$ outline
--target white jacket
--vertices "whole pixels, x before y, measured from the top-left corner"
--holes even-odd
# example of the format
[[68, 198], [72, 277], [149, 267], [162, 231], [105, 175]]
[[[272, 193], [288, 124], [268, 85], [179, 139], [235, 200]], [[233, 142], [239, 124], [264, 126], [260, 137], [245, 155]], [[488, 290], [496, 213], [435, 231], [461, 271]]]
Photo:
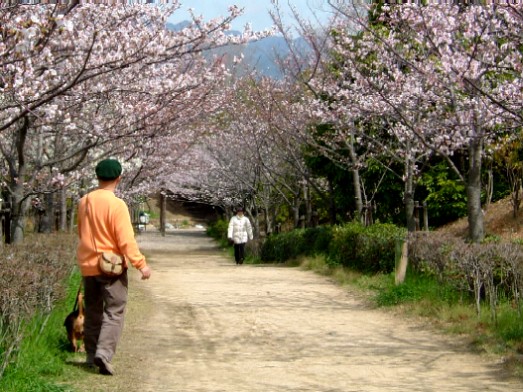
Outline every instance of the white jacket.
[[252, 227], [249, 219], [245, 216], [240, 217], [236, 215], [231, 218], [229, 223], [228, 230], [228, 238], [234, 241], [235, 244], [245, 243], [249, 240], [253, 240], [253, 236]]

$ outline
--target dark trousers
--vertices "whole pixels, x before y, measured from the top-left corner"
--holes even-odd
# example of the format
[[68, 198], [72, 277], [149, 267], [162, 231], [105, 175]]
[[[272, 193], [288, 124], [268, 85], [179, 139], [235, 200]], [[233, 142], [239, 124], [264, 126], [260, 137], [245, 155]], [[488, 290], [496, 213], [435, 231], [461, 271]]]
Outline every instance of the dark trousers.
[[235, 242], [234, 247], [234, 252], [236, 264], [243, 264], [243, 263], [245, 256], [245, 243], [236, 244]]
[[92, 360], [95, 356], [102, 357], [109, 362], [111, 361], [123, 329], [124, 316], [127, 300], [128, 286], [127, 271], [115, 278], [103, 276], [83, 277], [85, 297], [85, 307], [84, 342], [88, 360]]

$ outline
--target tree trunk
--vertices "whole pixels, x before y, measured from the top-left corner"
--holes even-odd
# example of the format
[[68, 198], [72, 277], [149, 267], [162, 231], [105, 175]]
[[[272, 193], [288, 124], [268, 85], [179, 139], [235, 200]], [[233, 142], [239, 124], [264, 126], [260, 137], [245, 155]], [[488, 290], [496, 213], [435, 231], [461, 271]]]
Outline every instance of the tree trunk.
[[62, 233], [67, 231], [67, 191], [65, 187], [60, 188], [60, 220], [59, 229]]
[[[4, 220], [7, 220], [8, 217], [4, 214], [0, 214], [0, 250], [4, 248], [5, 241], [4, 238]], [[3, 209], [2, 202], [1, 200], [0, 202], [0, 210], [2, 210]]]
[[355, 197], [356, 217], [360, 222], [364, 223], [363, 208], [363, 202], [361, 188], [361, 180], [358, 168], [359, 162], [354, 146], [354, 134], [355, 133], [351, 132], [350, 143], [348, 144], [349, 154], [354, 168], [352, 171], [354, 193]]
[[24, 204], [25, 206], [23, 184], [15, 182], [11, 186], [12, 191], [11, 198], [12, 214], [11, 237], [11, 242], [17, 244], [23, 242], [25, 225], [26, 221]]
[[225, 206], [224, 208], [225, 214], [225, 218], [228, 222], [231, 219], [234, 214], [233, 208], [229, 206]]
[[406, 177], [405, 182], [405, 193], [404, 197], [405, 207], [406, 216], [407, 228], [409, 232], [415, 232], [417, 224], [416, 223], [415, 213], [414, 190], [413, 165], [411, 157], [407, 153], [407, 157], [405, 159], [405, 173]]
[[310, 193], [310, 189], [307, 184], [308, 183], [304, 182], [303, 187], [303, 193], [305, 208], [305, 226], [307, 227], [311, 227], [312, 225], [312, 203]]
[[244, 201], [243, 206], [244, 204], [244, 215], [250, 220], [253, 231], [253, 237], [259, 237], [260, 233], [260, 220], [259, 218], [260, 214], [258, 213], [259, 209], [257, 205], [255, 200], [251, 198], [249, 201]]
[[424, 201], [422, 207], [423, 205], [423, 230], [425, 231], [429, 231], [429, 227], [428, 210], [428, 206], [426, 201]]
[[53, 230], [55, 221], [54, 194], [49, 192], [44, 195], [44, 206], [45, 210], [41, 220], [39, 231], [41, 233], [51, 233]]
[[253, 228], [253, 236], [257, 238], [259, 237], [260, 229], [260, 223], [259, 214], [253, 215], [251, 210], [249, 208], [248, 212], [248, 216], [250, 216], [250, 218]]
[[265, 207], [264, 209], [265, 221], [265, 234], [267, 237], [271, 235], [273, 230], [273, 215], [268, 207]]
[[73, 196], [72, 195], [71, 202], [71, 210], [69, 218], [69, 226], [68, 230], [71, 234], [74, 230], [75, 220], [76, 216], [77, 204], [76, 198]]
[[329, 212], [330, 224], [334, 226], [337, 222], [336, 221], [336, 205], [334, 195], [334, 188], [332, 180], [328, 177], [329, 198]]
[[24, 183], [26, 176], [26, 168], [24, 151], [30, 122], [28, 117], [24, 117], [16, 134], [16, 155], [12, 156], [8, 161], [11, 178], [11, 200], [12, 214], [11, 237], [12, 243], [21, 243], [24, 238], [24, 234], [26, 219], [25, 215], [26, 209], [25, 207], [26, 203], [24, 196]]
[[487, 171], [488, 179], [486, 189], [486, 191], [485, 210], [487, 210], [490, 205], [491, 204], [494, 190], [494, 178], [492, 168], [488, 168], [490, 169]]
[[300, 214], [299, 212], [301, 201], [298, 195], [294, 200], [293, 210], [294, 220], [294, 226], [295, 228], [299, 228], [300, 226]]
[[469, 170], [467, 180], [467, 203], [468, 215], [469, 237], [472, 242], [477, 243], [484, 239], [484, 225], [483, 212], [481, 206], [481, 170], [482, 162], [483, 142], [481, 138], [476, 138], [471, 140], [469, 147]]
[[361, 188], [359, 170], [354, 168], [352, 171], [353, 182], [353, 186], [355, 195], [356, 218], [363, 223], [365, 218], [363, 212], [363, 204]]
[[511, 201], [513, 209], [513, 216], [516, 220], [519, 216], [519, 210], [521, 203], [521, 179], [518, 172], [518, 175], [515, 175], [513, 181], [511, 181], [512, 191], [511, 197]]

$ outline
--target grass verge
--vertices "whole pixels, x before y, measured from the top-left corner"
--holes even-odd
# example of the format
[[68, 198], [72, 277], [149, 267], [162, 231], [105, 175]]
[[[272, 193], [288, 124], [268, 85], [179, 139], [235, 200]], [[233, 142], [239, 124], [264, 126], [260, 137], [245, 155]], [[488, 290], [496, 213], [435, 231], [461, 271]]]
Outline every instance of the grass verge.
[[69, 344], [63, 323], [68, 313], [72, 310], [81, 277], [78, 272], [74, 272], [67, 281], [67, 296], [65, 300], [55, 304], [50, 314], [38, 314], [24, 326], [27, 330], [15, 362], [8, 366], [4, 375], [0, 380], [0, 391], [5, 392], [69, 392], [73, 390], [67, 385], [57, 382], [66, 369], [68, 361], [75, 356], [82, 355], [69, 352]]

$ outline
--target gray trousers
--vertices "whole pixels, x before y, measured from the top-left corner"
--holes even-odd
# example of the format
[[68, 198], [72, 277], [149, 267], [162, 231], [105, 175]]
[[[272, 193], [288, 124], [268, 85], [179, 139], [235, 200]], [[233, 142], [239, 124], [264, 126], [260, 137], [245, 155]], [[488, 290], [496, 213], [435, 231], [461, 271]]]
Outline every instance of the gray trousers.
[[125, 308], [127, 303], [128, 287], [128, 283], [127, 270], [118, 277], [95, 276], [83, 277], [85, 306], [84, 337], [84, 343], [88, 361], [92, 361], [95, 356], [103, 358], [110, 363], [116, 351], [116, 347], [123, 330]]

